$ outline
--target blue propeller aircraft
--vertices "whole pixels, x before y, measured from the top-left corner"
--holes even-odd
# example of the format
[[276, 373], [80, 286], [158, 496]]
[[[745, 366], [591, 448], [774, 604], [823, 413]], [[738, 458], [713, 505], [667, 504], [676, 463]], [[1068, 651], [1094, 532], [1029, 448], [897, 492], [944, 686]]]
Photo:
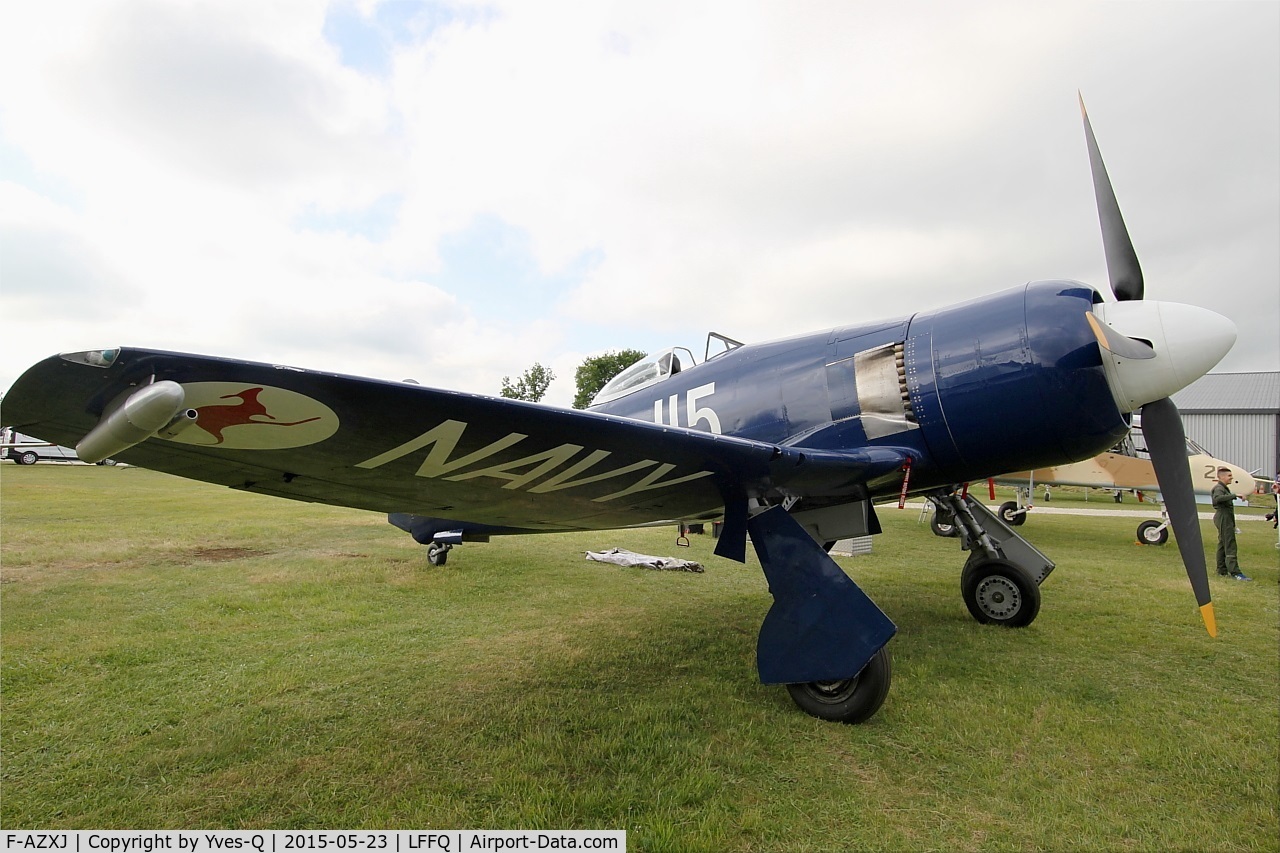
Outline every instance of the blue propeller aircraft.
[[1139, 410], [1185, 566], [1207, 628], [1216, 633], [1181, 421], [1169, 396], [1211, 369], [1236, 341], [1232, 322], [1202, 308], [1144, 300], [1142, 274], [1081, 101], [1113, 301], [1083, 283], [1038, 281], [938, 310], [747, 346], [713, 333], [701, 362], [683, 348], [659, 352], [618, 375], [584, 411], [281, 366], [144, 349], [121, 348], [55, 355], [26, 370], [3, 401], [3, 422], [44, 440], [74, 447], [85, 462], [107, 458], [255, 493], [382, 512], [427, 547], [431, 563], [441, 564], [454, 544], [508, 534], [622, 528], [663, 522], [724, 520], [716, 554], [744, 562], [749, 535], [774, 599], [757, 638], [757, 668], [763, 683], [784, 684], [799, 707], [823, 719], [860, 723], [877, 712], [889, 690], [892, 622], [826, 553], [835, 539], [880, 533], [873, 501], [923, 494], [956, 519], [967, 558], [961, 576], [962, 598], [977, 621], [1011, 626], [1029, 625], [1040, 608], [1039, 586], [1055, 565], [966, 492], [961, 485], [997, 474], [1085, 460], [1117, 444]]

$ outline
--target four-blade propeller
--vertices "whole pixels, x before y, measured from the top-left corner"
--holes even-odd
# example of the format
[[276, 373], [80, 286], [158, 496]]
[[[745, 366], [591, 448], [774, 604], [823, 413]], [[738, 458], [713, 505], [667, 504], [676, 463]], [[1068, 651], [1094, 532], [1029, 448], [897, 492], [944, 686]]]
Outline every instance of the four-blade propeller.
[[1211, 369], [1234, 344], [1237, 330], [1229, 320], [1205, 309], [1171, 303], [1144, 302], [1144, 278], [1081, 98], [1080, 102], [1111, 288], [1118, 303], [1098, 305], [1087, 317], [1101, 348], [1104, 366], [1113, 395], [1122, 412], [1140, 412], [1148, 449], [1179, 549], [1207, 630], [1213, 637], [1217, 634], [1208, 581], [1206, 559], [1187, 458], [1185, 432], [1171, 395]]

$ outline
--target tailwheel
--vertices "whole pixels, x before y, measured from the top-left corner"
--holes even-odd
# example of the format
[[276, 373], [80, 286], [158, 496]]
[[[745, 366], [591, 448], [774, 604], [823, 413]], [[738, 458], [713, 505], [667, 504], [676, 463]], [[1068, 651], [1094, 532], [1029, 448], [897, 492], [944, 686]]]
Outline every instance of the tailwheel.
[[1140, 523], [1137, 528], [1137, 540], [1140, 544], [1149, 545], [1162, 545], [1166, 543], [1168, 538], [1168, 528], [1161, 521], [1153, 520], [1147, 520]]
[[888, 693], [891, 680], [891, 660], [887, 647], [881, 647], [858, 675], [841, 680], [786, 684], [787, 689], [794, 702], [804, 711], [823, 720], [853, 724], [861, 723], [873, 716], [883, 703]]
[[437, 566], [444, 566], [447, 561], [448, 554], [452, 547], [450, 544], [445, 544], [433, 542], [428, 547], [427, 554], [427, 558], [430, 565]]
[[967, 563], [962, 573], [961, 584], [962, 596], [970, 612], [977, 621], [984, 624], [997, 624], [1009, 627], [1025, 627], [1035, 620], [1040, 608], [1041, 596], [1039, 586], [1027, 572], [1004, 560], [983, 559]]

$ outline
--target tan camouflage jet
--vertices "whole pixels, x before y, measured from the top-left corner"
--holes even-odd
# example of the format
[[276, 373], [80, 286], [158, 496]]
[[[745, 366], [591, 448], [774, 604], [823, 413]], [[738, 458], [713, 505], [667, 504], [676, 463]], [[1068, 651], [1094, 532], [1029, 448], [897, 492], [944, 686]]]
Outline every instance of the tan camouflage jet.
[[[1131, 491], [1160, 505], [1162, 518], [1145, 520], [1138, 525], [1136, 534], [1139, 544], [1162, 545], [1168, 540], [1169, 520], [1164, 511], [1153, 466], [1147, 453], [1140, 426], [1135, 426], [1128, 436], [1112, 450], [1081, 462], [1010, 473], [993, 478], [995, 483], [1016, 486], [1018, 499], [1005, 502], [998, 509], [998, 516], [1009, 525], [1021, 525], [1034, 507], [1032, 496], [1035, 485], [1088, 487], [1115, 491], [1117, 503], [1122, 492]], [[1214, 457], [1200, 445], [1187, 438], [1187, 457], [1195, 493], [1208, 495], [1213, 488], [1219, 467], [1228, 467], [1233, 473], [1232, 492], [1242, 499], [1254, 493], [1257, 485], [1252, 474], [1237, 466]], [[935, 534], [947, 536], [955, 535], [954, 527], [935, 515], [933, 526]]]

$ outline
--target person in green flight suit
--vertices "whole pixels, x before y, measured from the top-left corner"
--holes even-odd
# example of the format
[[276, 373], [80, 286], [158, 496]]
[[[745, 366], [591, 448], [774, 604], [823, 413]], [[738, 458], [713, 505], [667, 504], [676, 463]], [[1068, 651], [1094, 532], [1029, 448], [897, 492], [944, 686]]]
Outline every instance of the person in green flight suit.
[[1214, 522], [1217, 532], [1216, 562], [1218, 574], [1223, 576], [1230, 575], [1239, 581], [1251, 581], [1240, 569], [1237, 556], [1236, 527], [1234, 508], [1235, 495], [1231, 491], [1229, 487], [1234, 477], [1229, 468], [1219, 467], [1217, 471], [1217, 481], [1211, 490], [1211, 500], [1215, 511]]

